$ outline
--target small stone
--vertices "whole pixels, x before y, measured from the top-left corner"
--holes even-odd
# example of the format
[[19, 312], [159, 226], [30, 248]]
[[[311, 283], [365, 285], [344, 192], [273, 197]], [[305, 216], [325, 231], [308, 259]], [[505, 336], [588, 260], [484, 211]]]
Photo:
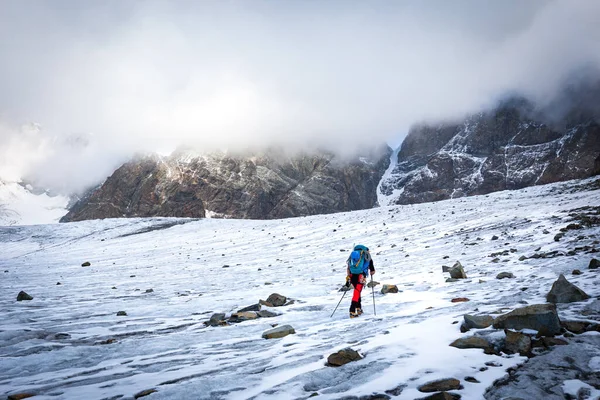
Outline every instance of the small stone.
[[257, 303], [243, 308], [237, 311], [238, 313], [250, 311], [255, 311], [257, 312], [261, 310], [261, 304]]
[[26, 300], [28, 301], [33, 299], [34, 298], [25, 292], [24, 291], [20, 291], [17, 296], [17, 301], [21, 301]]
[[600, 260], [593, 258], [590, 261], [589, 266], [588, 264], [588, 269], [596, 269], [600, 268]]
[[225, 318], [225, 314], [223, 313], [215, 313], [210, 317], [209, 321], [205, 321], [205, 325], [211, 326], [215, 327], [216, 326], [224, 325], [221, 323], [224, 322]]
[[278, 316], [279, 314], [276, 313], [268, 310], [262, 310], [257, 313], [259, 317], [264, 318], [269, 318]]
[[469, 376], [468, 376], [463, 379], [467, 382], [474, 383], [479, 383], [481, 382], [476, 379], [476, 378]]
[[523, 255], [521, 256], [520, 256], [518, 260], [521, 261], [527, 260], [527, 257]]
[[492, 240], [497, 240], [500, 238], [498, 236], [494, 235], [493, 235], [491, 239]]
[[341, 366], [354, 361], [357, 361], [363, 358], [358, 352], [350, 348], [346, 348], [339, 351], [328, 356], [327, 363], [328, 366], [336, 367]]
[[399, 291], [397, 285], [385, 284], [382, 286], [381, 292], [382, 294], [391, 293], [398, 293]]
[[489, 315], [470, 315], [466, 314], [464, 317], [464, 323], [468, 328], [483, 329], [488, 327], [493, 324], [494, 318]]
[[514, 278], [514, 275], [512, 273], [508, 272], [500, 272], [496, 277], [496, 279]]
[[91, 266], [91, 263], [87, 261], [81, 264], [82, 267], [86, 267]]
[[578, 269], [576, 269], [572, 271], [572, 274], [575, 275], [580, 275], [583, 273]]
[[372, 288], [378, 285], [380, 285], [380, 282], [378, 282], [373, 280], [371, 281], [367, 284], [368, 289], [369, 288]]
[[36, 394], [28, 393], [20, 393], [16, 394], [8, 395], [7, 400], [19, 400], [28, 398], [36, 396], [34, 395]]
[[486, 350], [488, 351], [493, 350], [492, 344], [486, 339], [482, 337], [474, 336], [464, 338], [460, 338], [451, 343], [450, 346], [455, 347], [459, 349], [473, 349], [473, 348]]
[[277, 307], [285, 305], [287, 298], [277, 293], [273, 293], [267, 298], [266, 302], [272, 304], [273, 307]]
[[233, 313], [229, 319], [230, 322], [242, 322], [244, 321], [257, 319], [259, 317], [257, 313], [253, 311], [247, 311], [243, 312]]
[[471, 300], [465, 297], [457, 297], [459, 298], [454, 298], [450, 301], [453, 303], [463, 302], [467, 302]]
[[61, 282], [57, 282], [56, 286], [57, 285], [61, 285]]
[[153, 393], [155, 393], [158, 391], [154, 389], [149, 389], [140, 392], [134, 395], [134, 399], [136, 399], [147, 396]]
[[127, 316], [127, 313], [124, 311], [118, 311], [116, 315], [119, 316]]
[[464, 271], [462, 264], [458, 261], [457, 261], [450, 270], [449, 273], [450, 273], [450, 277], [454, 279], [465, 279], [468, 277], [467, 276]]
[[417, 389], [422, 392], [427, 393], [452, 390], [457, 390], [461, 388], [460, 380], [453, 378], [448, 378], [446, 379], [442, 379], [433, 381], [419, 386]]
[[154, 292], [154, 291], [151, 287], [150, 289], [146, 289], [145, 293], [150, 293]]
[[506, 337], [504, 346], [503, 350], [508, 354], [518, 353], [521, 355], [527, 355], [531, 353], [532, 342], [529, 336], [519, 332], [514, 332], [509, 330], [505, 330]]
[[293, 327], [289, 325], [283, 325], [266, 331], [262, 334], [262, 338], [267, 339], [281, 338], [286, 336], [290, 334], [295, 334], [295, 331]]
[[223, 265], [222, 268], [228, 268], [231, 266], [227, 265]]

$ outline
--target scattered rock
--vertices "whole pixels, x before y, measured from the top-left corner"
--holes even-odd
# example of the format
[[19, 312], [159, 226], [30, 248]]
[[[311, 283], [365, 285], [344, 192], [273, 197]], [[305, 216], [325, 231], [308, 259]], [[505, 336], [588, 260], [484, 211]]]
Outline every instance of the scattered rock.
[[391, 293], [398, 293], [399, 291], [397, 285], [385, 284], [382, 286], [381, 292], [382, 294]]
[[357, 361], [363, 358], [358, 352], [350, 348], [346, 348], [330, 355], [327, 360], [327, 365], [330, 366], [336, 367], [344, 365], [350, 362]]
[[282, 306], [286, 303], [287, 299], [286, 297], [276, 293], [272, 293], [267, 299], [266, 302], [272, 304], [273, 307], [277, 307]]
[[569, 331], [576, 334], [580, 334], [585, 332], [588, 325], [589, 324], [585, 322], [575, 321], [561, 321], [561, 326], [562, 326]]
[[521, 261], [527, 260], [528, 257], [527, 257], [523, 255], [521, 256], [520, 256], [518, 260]]
[[16, 394], [8, 395], [7, 400], [19, 400], [27, 398], [34, 397], [35, 395], [36, 394], [28, 393], [20, 393]]
[[257, 303], [243, 308], [237, 311], [238, 313], [250, 311], [254, 311], [257, 312], [261, 310], [261, 304]]
[[466, 302], [470, 301], [470, 299], [465, 297], [457, 297], [459, 298], [455, 298], [451, 299], [451, 302], [454, 303], [462, 302]]
[[232, 314], [230, 318], [229, 317], [229, 322], [235, 323], [249, 320], [253, 320], [259, 318], [258, 314], [256, 312], [252, 311], [246, 311], [244, 312], [239, 312]]
[[62, 285], [61, 282], [57, 282], [56, 286], [57, 285]]
[[474, 383], [479, 383], [481, 382], [476, 379], [476, 378], [469, 376], [468, 376], [463, 379], [467, 382]]
[[150, 289], [146, 289], [145, 293], [153, 293], [154, 291], [151, 287]]
[[443, 265], [442, 267], [442, 271], [443, 273], [448, 272], [449, 272], [451, 268], [449, 266]]
[[514, 278], [514, 275], [512, 273], [508, 272], [500, 272], [496, 277], [496, 279]]
[[575, 275], [580, 275], [583, 273], [578, 269], [576, 269], [572, 271], [572, 274]]
[[446, 379], [442, 379], [433, 381], [419, 386], [417, 389], [422, 392], [427, 393], [452, 390], [457, 390], [461, 388], [460, 380], [453, 378], [448, 378]]
[[118, 311], [116, 315], [119, 316], [127, 316], [127, 313], [124, 311]]
[[290, 334], [295, 334], [295, 331], [293, 327], [289, 325], [283, 325], [266, 331], [262, 334], [262, 338], [266, 339], [281, 338], [286, 336]]
[[497, 240], [500, 238], [498, 236], [494, 235], [493, 235], [491, 239], [492, 240]]
[[137, 399], [142, 397], [147, 396], [153, 393], [155, 393], [158, 391], [154, 389], [149, 389], [140, 392], [134, 395], [134, 399]]
[[457, 400], [461, 399], [461, 395], [447, 392], [439, 392], [428, 396], [416, 399], [417, 400]]
[[82, 267], [86, 267], [91, 266], [91, 263], [87, 261], [81, 264]]
[[407, 386], [406, 384], [402, 384], [392, 389], [386, 390], [385, 393], [394, 396], [399, 396]]
[[493, 352], [493, 345], [486, 339], [482, 337], [476, 336], [469, 336], [471, 337], [460, 338], [451, 343], [450, 346], [455, 347], [459, 349], [483, 349], [487, 353]]
[[227, 265], [223, 265], [222, 268], [228, 268], [231, 266]]
[[497, 329], [512, 329], [516, 330], [529, 329], [537, 330], [540, 335], [545, 335], [552, 336], [560, 333], [560, 321], [554, 304], [537, 304], [516, 309], [506, 314], [499, 316], [494, 320], [493, 327]]
[[564, 238], [564, 233], [562, 232], [557, 234], [554, 237], [554, 241], [558, 242], [563, 236]]
[[371, 281], [367, 284], [368, 289], [369, 288], [372, 288], [378, 285], [380, 285], [380, 282], [378, 282], [373, 280]]
[[510, 330], [505, 330], [506, 337], [504, 346], [503, 351], [508, 354], [518, 353], [521, 355], [529, 355], [531, 351], [532, 343], [531, 339], [529, 336], [519, 332], [515, 332]]
[[269, 318], [278, 316], [279, 314], [276, 313], [268, 310], [262, 310], [257, 313], [259, 317], [264, 318]]
[[593, 258], [590, 261], [588, 268], [589, 269], [596, 269], [600, 268], [600, 260]]
[[450, 277], [454, 279], [466, 279], [467, 277], [464, 271], [463, 267], [459, 261], [457, 261], [450, 270], [449, 273], [450, 273]]
[[33, 299], [34, 298], [25, 292], [24, 291], [20, 291], [17, 296], [17, 301], [21, 301], [26, 300], [28, 301]]
[[470, 329], [472, 328], [477, 329], [483, 329], [488, 327], [492, 325], [495, 319], [489, 315], [473, 315], [465, 314], [464, 317], [464, 325]]
[[225, 318], [225, 314], [223, 313], [214, 313], [210, 318], [209, 320], [205, 322], [205, 325], [211, 326], [215, 327], [216, 326], [226, 325]]
[[267, 307], [273, 307], [273, 304], [270, 303], [266, 301], [261, 299], [260, 301], [259, 299], [259, 304], [262, 305], [266, 306]]
[[554, 282], [550, 291], [546, 297], [547, 301], [553, 303], [568, 303], [582, 301], [590, 298], [585, 292], [576, 286], [566, 280], [566, 278], [561, 274], [558, 279], [558, 280]]

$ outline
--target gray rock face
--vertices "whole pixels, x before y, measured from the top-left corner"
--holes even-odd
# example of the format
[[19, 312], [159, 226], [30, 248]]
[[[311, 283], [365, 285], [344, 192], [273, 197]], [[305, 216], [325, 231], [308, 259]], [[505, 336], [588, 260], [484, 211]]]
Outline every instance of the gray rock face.
[[457, 261], [449, 271], [451, 279], [466, 279], [467, 277], [465, 272], [461, 263]]
[[391, 201], [396, 204], [413, 204], [487, 193], [592, 176], [600, 173], [600, 127], [598, 118], [600, 106], [600, 85], [597, 79], [594, 84], [584, 86], [573, 91], [569, 109], [559, 112], [550, 106], [543, 111], [523, 98], [515, 98], [505, 101], [492, 110], [472, 115], [459, 124], [423, 125], [413, 127], [404, 141], [398, 155], [398, 163], [390, 177], [380, 184], [382, 193], [392, 195], [395, 189], [402, 192]]
[[597, 388], [600, 383], [600, 378], [590, 362], [592, 358], [600, 356], [600, 336], [579, 336], [576, 341], [572, 341], [567, 345], [554, 347], [552, 351], [542, 354], [530, 359], [521, 366], [517, 368], [503, 379], [494, 383], [486, 392], [483, 397], [488, 400], [505, 400], [511, 398], [530, 399], [563, 400], [567, 398], [578, 398], [577, 396], [567, 397], [563, 390], [563, 382], [569, 380], [576, 379]]
[[350, 348], [346, 348], [330, 355], [327, 360], [327, 365], [335, 367], [341, 366], [351, 362], [360, 360], [362, 357], [358, 352]]
[[281, 151], [271, 149], [265, 152], [242, 155], [218, 153], [200, 155], [180, 152], [168, 157], [151, 156], [129, 162], [120, 167], [99, 187], [75, 204], [61, 222], [103, 218], [160, 216], [167, 217], [188, 217], [203, 218], [207, 209], [215, 216], [258, 219], [283, 218], [371, 208], [377, 203], [377, 186], [389, 164], [391, 149], [387, 146], [379, 146], [351, 159], [342, 159], [329, 152], [305, 153], [291, 156]]
[[281, 338], [286, 336], [290, 334], [295, 334], [295, 331], [293, 327], [289, 325], [283, 325], [266, 331], [262, 334], [262, 338], [266, 339]]
[[554, 282], [552, 287], [550, 291], [547, 295], [547, 301], [553, 303], [567, 303], [580, 301], [584, 300], [589, 299], [589, 296], [582, 290], [568, 281], [567, 281], [565, 277], [561, 274], [558, 279], [558, 280]]
[[539, 304], [516, 309], [506, 314], [499, 316], [494, 320], [493, 327], [497, 329], [515, 329], [513, 330], [530, 329], [537, 330], [540, 335], [552, 336], [560, 333], [561, 328], [555, 304]]

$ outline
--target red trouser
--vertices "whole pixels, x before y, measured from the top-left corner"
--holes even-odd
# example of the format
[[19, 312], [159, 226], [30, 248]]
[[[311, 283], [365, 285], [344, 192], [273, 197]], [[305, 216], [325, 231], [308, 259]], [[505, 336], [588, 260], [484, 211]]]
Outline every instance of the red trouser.
[[350, 280], [353, 286], [354, 286], [354, 290], [351, 304], [350, 308], [350, 312], [355, 312], [357, 308], [361, 308], [361, 292], [363, 288], [364, 284], [365, 276], [362, 274], [350, 274]]

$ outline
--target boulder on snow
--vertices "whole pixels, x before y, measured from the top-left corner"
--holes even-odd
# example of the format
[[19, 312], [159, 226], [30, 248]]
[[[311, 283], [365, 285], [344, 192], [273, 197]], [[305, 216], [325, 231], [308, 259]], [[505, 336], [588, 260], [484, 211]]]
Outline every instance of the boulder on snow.
[[459, 297], [451, 299], [451, 302], [454, 303], [466, 302], [470, 301], [470, 299], [465, 297]]
[[378, 285], [380, 285], [380, 282], [374, 281], [375, 280], [371, 281], [367, 284], [367, 285], [368, 288], [372, 288]]
[[577, 321], [561, 321], [561, 326], [562, 326], [567, 330], [575, 334], [580, 334], [585, 332], [587, 327], [588, 327], [589, 323], [585, 322]]
[[597, 258], [592, 258], [590, 261], [589, 266], [588, 264], [588, 269], [596, 269], [600, 268], [600, 260], [596, 259]]
[[273, 293], [267, 298], [266, 303], [270, 304], [273, 307], [277, 307], [285, 305], [287, 298], [277, 293]]
[[278, 316], [279, 314], [276, 313], [268, 310], [262, 310], [257, 313], [259, 317], [264, 318], [269, 318]]
[[429, 382], [419, 386], [417, 389], [421, 392], [427, 393], [452, 390], [457, 390], [461, 388], [460, 380], [453, 378], [448, 378], [446, 379], [441, 379]]
[[537, 330], [540, 335], [552, 336], [560, 333], [560, 321], [554, 304], [537, 304], [516, 309], [506, 314], [499, 316], [494, 320], [493, 327], [497, 329], [515, 329], [513, 330], [530, 329]]
[[88, 261], [85, 262], [81, 264], [82, 267], [86, 267], [91, 266], [91, 263]]
[[118, 311], [116, 315], [119, 316], [127, 316], [127, 313], [124, 311]]
[[566, 303], [582, 301], [591, 298], [585, 292], [573, 284], [566, 280], [566, 278], [561, 274], [558, 279], [554, 282], [550, 291], [546, 297], [547, 301], [553, 303]]
[[529, 355], [531, 351], [532, 346], [532, 342], [531, 337], [525, 334], [519, 332], [515, 332], [510, 330], [505, 330], [506, 337], [503, 349], [504, 353], [511, 354], [518, 353], [521, 355]]
[[226, 324], [225, 319], [225, 314], [223, 313], [214, 313], [210, 318], [209, 320], [205, 322], [205, 325], [216, 327], [215, 326], [225, 325]]
[[385, 284], [382, 286], [381, 292], [382, 294], [391, 293], [398, 293], [399, 291], [397, 285]]
[[237, 311], [238, 313], [242, 312], [253, 311], [257, 312], [261, 310], [261, 304], [257, 303], [243, 308]]
[[493, 345], [485, 338], [477, 336], [472, 336], [468, 337], [460, 338], [451, 343], [450, 346], [455, 347], [459, 349], [483, 349], [487, 353], [493, 353]]
[[136, 399], [144, 397], [157, 392], [157, 390], [155, 389], [149, 389], [138, 392], [134, 395], [134, 399]]
[[467, 277], [464, 271], [463, 267], [459, 261], [457, 261], [449, 271], [450, 275], [451, 278], [456, 279], [466, 279]]
[[346, 348], [339, 351], [328, 356], [327, 363], [328, 366], [336, 367], [344, 365], [350, 362], [357, 361], [363, 358], [358, 352], [350, 348]]
[[459, 400], [461, 399], [461, 395], [453, 393], [451, 393], [443, 391], [444, 392], [439, 392], [428, 396], [416, 399], [417, 400]]
[[466, 314], [464, 317], [464, 324], [467, 328], [482, 329], [486, 328], [492, 325], [494, 321], [493, 317], [489, 315], [473, 315]]
[[262, 338], [266, 339], [281, 338], [286, 336], [290, 334], [295, 334], [295, 331], [293, 327], [289, 325], [282, 325], [284, 326], [279, 326], [272, 329], [266, 331], [262, 334]]
[[21, 291], [20, 291], [17, 296], [17, 301], [30, 300], [34, 299], [33, 298], [33, 297], [26, 293], [27, 292]]
[[253, 320], [259, 318], [258, 314], [256, 312], [252, 311], [247, 311], [243, 312], [238, 312], [231, 315], [229, 319], [229, 322], [235, 323], [249, 320]]
[[508, 272], [500, 272], [496, 277], [496, 279], [514, 278], [514, 275], [512, 273]]

